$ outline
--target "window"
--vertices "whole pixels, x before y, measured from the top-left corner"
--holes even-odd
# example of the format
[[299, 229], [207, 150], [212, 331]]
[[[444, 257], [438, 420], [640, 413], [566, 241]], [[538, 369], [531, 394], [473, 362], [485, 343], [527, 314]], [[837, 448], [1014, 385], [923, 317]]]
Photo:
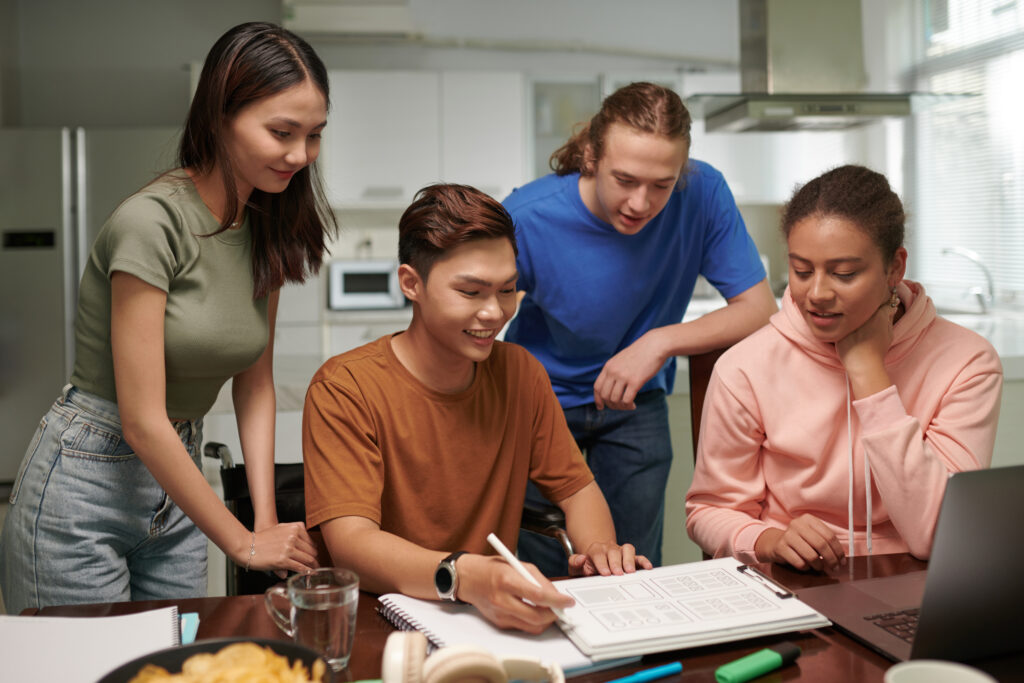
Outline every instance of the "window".
[[910, 278], [923, 282], [939, 308], [978, 310], [991, 291], [994, 305], [1024, 309], [1024, 0], [919, 0], [922, 42], [921, 58], [914, 72], [914, 90], [930, 93], [976, 93], [970, 97], [940, 99], [916, 116], [908, 142], [913, 181], [907, 187], [911, 254]]

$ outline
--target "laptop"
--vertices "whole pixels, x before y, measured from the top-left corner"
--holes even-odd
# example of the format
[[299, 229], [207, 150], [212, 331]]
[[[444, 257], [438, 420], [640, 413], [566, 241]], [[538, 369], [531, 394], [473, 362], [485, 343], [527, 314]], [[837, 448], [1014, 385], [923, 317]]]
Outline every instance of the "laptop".
[[1015, 652], [1024, 652], [1020, 623], [1024, 617], [1024, 529], [1020, 521], [1024, 510], [1024, 465], [956, 473], [950, 477], [941, 506], [928, 570], [907, 574], [818, 586], [796, 591], [799, 598], [829, 618], [836, 627], [892, 660], [931, 658], [966, 661]]

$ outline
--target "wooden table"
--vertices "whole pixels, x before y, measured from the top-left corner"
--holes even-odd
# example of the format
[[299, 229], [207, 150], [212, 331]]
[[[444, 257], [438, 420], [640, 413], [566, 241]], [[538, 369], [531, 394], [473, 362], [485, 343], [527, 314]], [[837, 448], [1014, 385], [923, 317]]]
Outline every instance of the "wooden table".
[[[647, 656], [639, 663], [615, 669], [572, 678], [573, 683], [595, 683], [623, 676], [637, 670], [680, 659], [685, 667], [681, 674], [663, 679], [663, 683], [683, 681], [713, 683], [715, 670], [718, 666], [766, 646], [789, 640], [798, 645], [803, 653], [795, 664], [757, 679], [763, 682], [799, 681], [868, 683], [881, 680], [891, 662], [832, 628], [816, 630]], [[22, 613], [52, 616], [103, 616], [123, 614], [177, 604], [180, 612], [198, 612], [200, 619], [197, 639], [240, 636], [287, 639], [276, 627], [265, 611], [262, 595], [49, 607]], [[775, 565], [758, 566], [790, 590], [834, 582], [904, 573], [926, 568], [926, 564], [907, 554], [855, 558], [844, 568], [830, 574], [803, 573]], [[376, 596], [361, 592], [353, 654], [348, 668], [334, 676], [334, 682], [379, 678], [380, 674], [380, 656], [387, 637], [394, 629], [376, 611]], [[979, 667], [988, 670], [1001, 681], [1021, 680], [1019, 672], [1024, 672], [1024, 656], [980, 663]]]

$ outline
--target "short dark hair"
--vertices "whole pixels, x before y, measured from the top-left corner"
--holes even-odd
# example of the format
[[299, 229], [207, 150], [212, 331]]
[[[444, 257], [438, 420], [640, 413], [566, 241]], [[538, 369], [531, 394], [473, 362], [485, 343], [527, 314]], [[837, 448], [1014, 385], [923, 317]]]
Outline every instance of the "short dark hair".
[[809, 216], [837, 216], [845, 218], [859, 227], [879, 247], [885, 263], [889, 264], [904, 241], [906, 216], [901, 200], [891, 188], [885, 176], [864, 166], [854, 165], [845, 165], [831, 169], [798, 188], [783, 210], [781, 228], [786, 239], [795, 224]]
[[[327, 70], [310, 45], [297, 35], [275, 24], [260, 22], [248, 22], [233, 27], [217, 40], [207, 55], [185, 125], [178, 155], [178, 166], [207, 173], [218, 167], [228, 197], [237, 196], [233, 166], [226, 147], [226, 131], [232, 118], [248, 105], [309, 80], [320, 90], [329, 106], [329, 88]], [[288, 281], [303, 282], [308, 274], [318, 272], [326, 247], [326, 238], [336, 232], [336, 220], [328, 204], [321, 179], [313, 164], [297, 172], [282, 193], [269, 194], [254, 188], [248, 203], [253, 240], [252, 256], [255, 298], [262, 298]], [[238, 206], [228, 201], [219, 231], [227, 230], [238, 217]]]
[[593, 175], [595, 170], [587, 158], [588, 147], [592, 155], [590, 162], [599, 162], [603, 156], [607, 131], [612, 124], [621, 123], [638, 132], [659, 135], [672, 140], [681, 139], [689, 145], [691, 138], [691, 116], [678, 94], [668, 88], [648, 82], [634, 82], [619, 89], [605, 99], [599, 111], [585, 124], [560, 148], [551, 155], [548, 166], [560, 176], [575, 172], [585, 175]]
[[500, 202], [471, 186], [456, 184], [433, 184], [419, 190], [410, 206], [405, 210], [399, 221], [399, 262], [413, 267], [425, 281], [436, 261], [452, 248], [477, 239], [507, 239], [517, 255], [514, 225], [511, 216]]

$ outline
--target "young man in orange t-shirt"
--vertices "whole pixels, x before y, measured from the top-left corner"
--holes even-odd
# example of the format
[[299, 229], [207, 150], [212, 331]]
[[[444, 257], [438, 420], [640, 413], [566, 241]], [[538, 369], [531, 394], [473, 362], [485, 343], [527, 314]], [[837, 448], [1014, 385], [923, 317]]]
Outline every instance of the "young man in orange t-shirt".
[[363, 588], [376, 592], [398, 591], [416, 597], [472, 602], [494, 624], [538, 633], [555, 619], [550, 607], [568, 607], [573, 603], [529, 564], [540, 586], [533, 586], [490, 550], [485, 535], [494, 531], [510, 548], [515, 545], [527, 481], [532, 480], [564, 511], [570, 539], [583, 551], [569, 559], [571, 574], [619, 573], [652, 566], [629, 545], [618, 546], [608, 507], [572, 438], [543, 366], [521, 347], [495, 340], [516, 308], [516, 247], [512, 220], [499, 202], [472, 188], [458, 185], [435, 185], [423, 189], [399, 221], [399, 282], [414, 311], [409, 328], [332, 358], [315, 374], [306, 397], [303, 425], [303, 447], [306, 470], [307, 525], [321, 529], [334, 563], [357, 571]]

